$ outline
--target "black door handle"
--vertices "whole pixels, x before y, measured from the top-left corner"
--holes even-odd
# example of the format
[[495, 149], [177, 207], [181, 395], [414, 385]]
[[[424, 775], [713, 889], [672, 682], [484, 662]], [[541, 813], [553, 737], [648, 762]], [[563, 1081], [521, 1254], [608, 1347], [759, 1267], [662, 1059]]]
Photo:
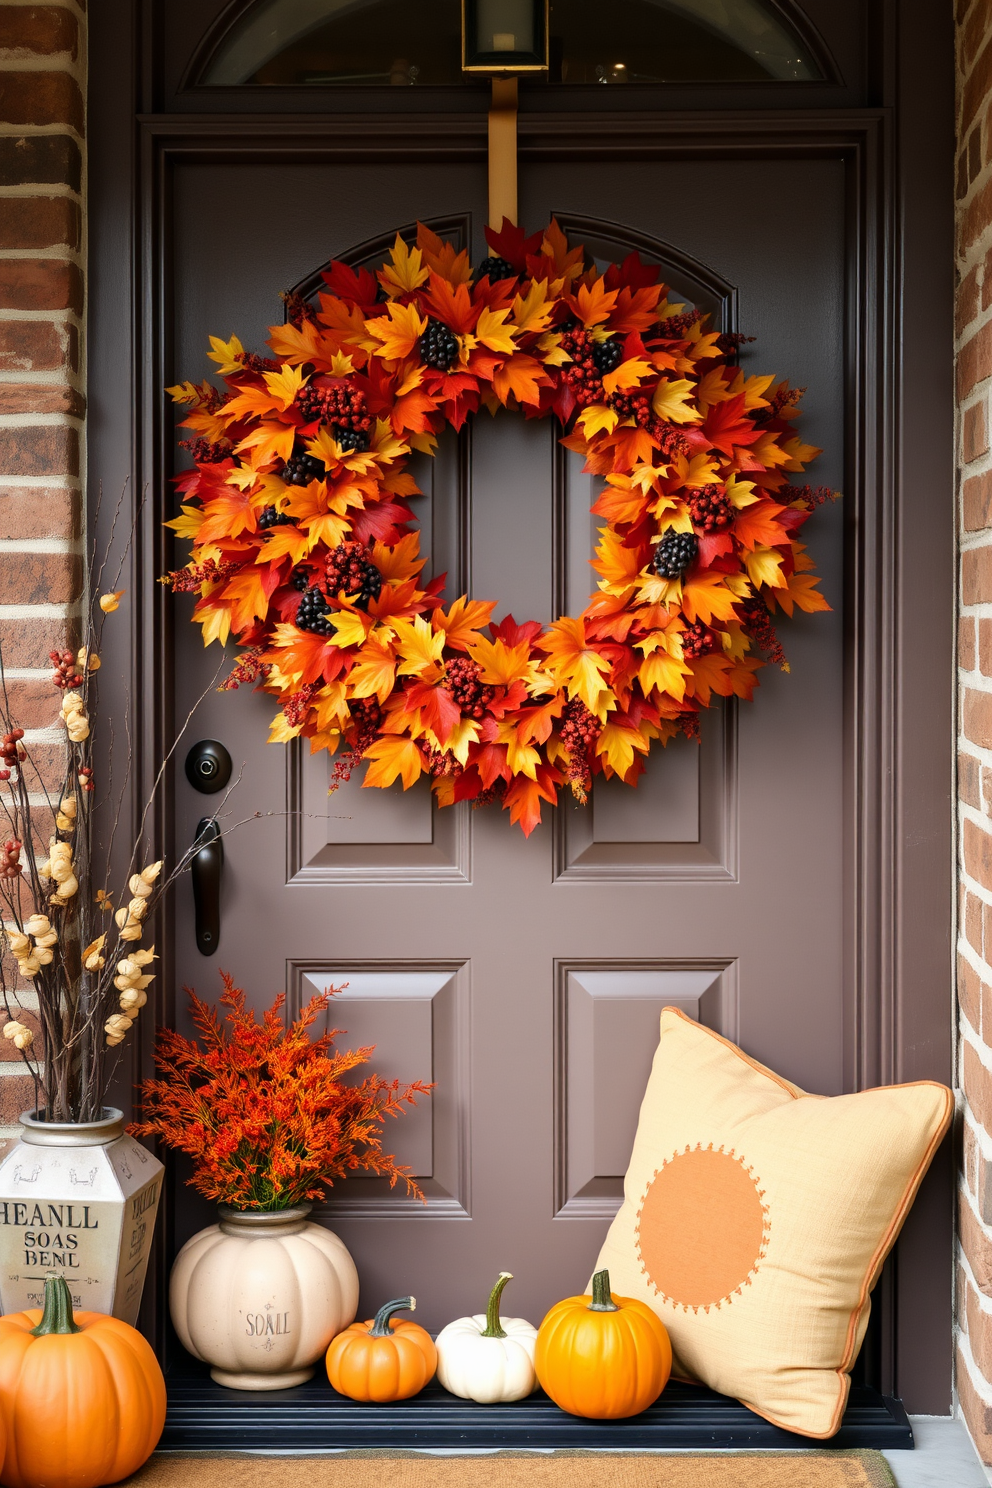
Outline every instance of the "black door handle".
[[198, 825], [191, 862], [191, 873], [195, 913], [195, 937], [198, 950], [205, 956], [214, 954], [219, 944], [220, 924], [220, 895], [224, 856], [221, 829], [216, 818], [202, 818]]

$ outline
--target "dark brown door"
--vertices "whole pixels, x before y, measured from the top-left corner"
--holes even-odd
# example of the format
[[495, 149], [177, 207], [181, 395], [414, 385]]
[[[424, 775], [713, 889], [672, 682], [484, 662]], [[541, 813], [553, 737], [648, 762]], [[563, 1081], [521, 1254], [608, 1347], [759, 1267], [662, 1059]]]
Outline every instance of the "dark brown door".
[[[660, 259], [677, 293], [756, 338], [746, 364], [808, 386], [802, 436], [826, 450], [814, 477], [846, 492], [806, 529], [833, 611], [782, 627], [792, 673], [765, 670], [755, 704], [708, 715], [701, 743], [660, 750], [639, 790], [598, 789], [588, 810], [563, 806], [527, 841], [495, 811], [433, 811], [423, 792], [327, 791], [327, 760], [264, 744], [272, 700], [208, 692], [190, 738], [220, 738], [242, 771], [230, 818], [264, 814], [228, 838], [219, 953], [208, 960], [194, 950], [189, 889], [181, 885], [166, 935], [157, 1019], [182, 1019], [182, 982], [210, 996], [223, 965], [264, 1005], [284, 987], [294, 1003], [329, 982], [349, 982], [334, 1019], [355, 1043], [375, 1043], [377, 1069], [437, 1081], [435, 1097], [391, 1129], [395, 1150], [418, 1174], [429, 1203], [415, 1206], [361, 1176], [339, 1187], [321, 1215], [354, 1250], [367, 1308], [410, 1287], [429, 1326], [478, 1308], [497, 1269], [513, 1270], [512, 1310], [537, 1320], [552, 1299], [582, 1284], [615, 1209], [663, 1002], [679, 1004], [809, 1090], [830, 1093], [886, 1081], [950, 1077], [948, 689], [931, 685], [947, 671], [952, 600], [948, 313], [951, 216], [942, 213], [950, 122], [949, 72], [933, 68], [948, 7], [808, 2], [838, 66], [819, 83], [525, 90], [520, 122], [521, 222], [535, 228], [553, 213], [603, 261], [637, 246]], [[209, 20], [247, 9], [214, 0], [111, 0], [92, 8], [90, 480], [112, 492], [126, 473], [150, 495], [137, 520], [134, 633], [117, 630], [102, 679], [125, 678], [134, 701], [135, 809], [175, 724], [221, 663], [154, 579], [184, 559], [162, 537], [176, 448], [162, 387], [207, 373], [206, 335], [235, 333], [260, 349], [284, 288], [304, 284], [323, 265], [426, 217], [484, 252], [486, 100], [469, 89], [199, 87], [193, 57]], [[435, 463], [422, 465], [424, 543], [454, 592], [499, 599], [500, 611], [543, 620], [580, 609], [590, 588], [591, 483], [556, 446], [554, 429], [505, 415], [443, 440]], [[926, 1182], [880, 1291], [871, 1378], [925, 1412], [950, 1408], [950, 1163], [940, 1160]], [[210, 809], [178, 769], [155, 829], [166, 852], [178, 852]], [[180, 1164], [163, 1232], [157, 1303], [174, 1249], [212, 1214], [183, 1187]], [[130, 1076], [150, 1070], [150, 1018]]]
[[[387, 1133], [424, 1188], [426, 1207], [359, 1175], [336, 1188], [321, 1215], [350, 1245], [360, 1272], [364, 1313], [386, 1296], [414, 1291], [427, 1327], [479, 1308], [498, 1269], [513, 1271], [512, 1308], [537, 1320], [561, 1293], [581, 1289], [616, 1206], [664, 1003], [681, 1005], [792, 1079], [825, 1094], [843, 1089], [842, 912], [842, 510], [820, 511], [811, 541], [834, 611], [787, 627], [792, 674], [766, 669], [756, 704], [706, 716], [701, 746], [682, 740], [656, 753], [638, 790], [598, 784], [586, 810], [564, 805], [527, 841], [499, 810], [432, 810], [428, 789], [363, 791], [359, 778], [328, 798], [329, 757], [265, 744], [273, 700], [247, 691], [208, 695], [196, 714], [195, 733], [225, 742], [241, 780], [228, 805], [228, 820], [269, 812], [229, 836], [219, 952], [208, 960], [194, 946], [190, 887], [180, 888], [174, 956], [178, 979], [212, 996], [224, 966], [261, 1006], [285, 986], [294, 1005], [328, 984], [348, 983], [332, 1018], [351, 1042], [376, 1045], [375, 1065], [384, 1075], [437, 1081], [437, 1092]], [[758, 338], [745, 363], [809, 386], [803, 436], [826, 449], [815, 478], [841, 487], [844, 469], [844, 170], [833, 161], [530, 167], [523, 174], [522, 221], [539, 225], [553, 213], [602, 260], [639, 249], [662, 260], [678, 295]], [[278, 292], [365, 239], [384, 243], [418, 212], [483, 255], [481, 176], [438, 164], [411, 177], [403, 168], [296, 165], [180, 168], [173, 182], [175, 376], [201, 377], [207, 334], [238, 333], [260, 348], [266, 321], [278, 316]], [[449, 572], [449, 593], [499, 598], [501, 613], [547, 621], [586, 605], [598, 483], [557, 446], [557, 426], [486, 414], [420, 466], [422, 520], [436, 569]], [[176, 716], [185, 717], [222, 660], [185, 621], [187, 600], [175, 604]], [[312, 203], [290, 235], [275, 213], [244, 242], [238, 203], [275, 197]], [[210, 803], [177, 779], [177, 840], [189, 841]], [[810, 207], [797, 222], [789, 204], [810, 186]], [[728, 240], [727, 216], [748, 227]], [[189, 1208], [184, 1230], [207, 1217]]]

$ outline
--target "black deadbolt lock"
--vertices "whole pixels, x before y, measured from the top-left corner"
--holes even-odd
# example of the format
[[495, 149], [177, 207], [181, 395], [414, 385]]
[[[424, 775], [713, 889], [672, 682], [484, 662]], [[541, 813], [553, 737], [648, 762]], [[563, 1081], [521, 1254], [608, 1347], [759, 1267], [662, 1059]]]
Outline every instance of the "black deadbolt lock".
[[185, 761], [185, 773], [191, 785], [198, 791], [205, 794], [216, 793], [226, 786], [232, 774], [232, 759], [225, 746], [217, 740], [201, 740], [190, 748]]

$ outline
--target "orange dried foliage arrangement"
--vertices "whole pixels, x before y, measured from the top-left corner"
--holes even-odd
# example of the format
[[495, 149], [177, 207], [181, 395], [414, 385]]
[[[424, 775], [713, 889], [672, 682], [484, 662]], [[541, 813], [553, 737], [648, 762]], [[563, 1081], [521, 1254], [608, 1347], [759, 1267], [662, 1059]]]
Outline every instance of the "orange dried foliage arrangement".
[[155, 1060], [164, 1077], [145, 1081], [141, 1087], [147, 1119], [130, 1127], [134, 1135], [160, 1137], [166, 1145], [190, 1155], [197, 1169], [188, 1183], [207, 1198], [241, 1210], [275, 1211], [324, 1196], [324, 1187], [360, 1168], [389, 1178], [391, 1187], [402, 1178], [410, 1195], [424, 1199], [410, 1172], [382, 1150], [381, 1129], [386, 1116], [396, 1117], [434, 1087], [419, 1081], [403, 1086], [372, 1074], [359, 1083], [345, 1083], [343, 1076], [369, 1060], [375, 1046], [340, 1052], [331, 1046], [342, 1030], [332, 1030], [313, 1040], [309, 1030], [339, 987], [312, 998], [294, 1023], [286, 1027], [280, 1013], [286, 998], [281, 993], [259, 1021], [245, 1005], [245, 995], [223, 971], [225, 1020], [187, 988], [199, 1043], [171, 1029], [159, 1029]]

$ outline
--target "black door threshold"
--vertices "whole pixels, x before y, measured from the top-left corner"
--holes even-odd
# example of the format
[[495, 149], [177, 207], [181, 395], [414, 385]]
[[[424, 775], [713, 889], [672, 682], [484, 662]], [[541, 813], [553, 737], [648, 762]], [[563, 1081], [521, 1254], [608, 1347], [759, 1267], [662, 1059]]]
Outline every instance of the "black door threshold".
[[777, 1428], [733, 1400], [699, 1387], [672, 1383], [654, 1405], [637, 1417], [619, 1421], [591, 1421], [566, 1415], [542, 1392], [514, 1404], [482, 1406], [451, 1396], [435, 1382], [411, 1400], [385, 1405], [357, 1404], [335, 1393], [321, 1373], [306, 1385], [277, 1392], [239, 1392], [215, 1385], [204, 1367], [168, 1373], [168, 1412], [159, 1451], [306, 1453], [363, 1448], [429, 1449], [486, 1448], [708, 1449], [739, 1448], [913, 1448], [911, 1425], [900, 1401], [863, 1388], [854, 1388], [839, 1431], [829, 1442], [818, 1442]]

